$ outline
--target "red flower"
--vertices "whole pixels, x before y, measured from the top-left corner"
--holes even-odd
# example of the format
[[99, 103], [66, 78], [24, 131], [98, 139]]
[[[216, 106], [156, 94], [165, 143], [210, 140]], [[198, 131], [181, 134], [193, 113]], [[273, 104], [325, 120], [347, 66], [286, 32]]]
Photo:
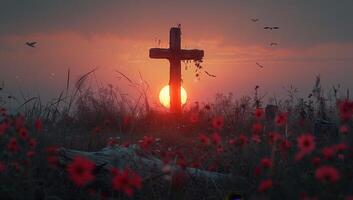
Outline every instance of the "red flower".
[[311, 161], [314, 166], [318, 166], [320, 164], [321, 160], [319, 157], [314, 157]]
[[35, 152], [33, 151], [28, 151], [26, 154], [27, 157], [31, 158], [35, 156]]
[[0, 136], [4, 134], [8, 128], [8, 124], [3, 122], [3, 123], [0, 124]]
[[6, 165], [2, 162], [0, 160], [0, 174], [4, 172], [6, 169]]
[[58, 156], [52, 155], [50, 156], [48, 156], [47, 159], [48, 165], [53, 168], [54, 168], [58, 167], [59, 163], [59, 159]]
[[35, 148], [37, 144], [37, 140], [33, 138], [29, 140], [28, 143], [30, 148], [33, 149]]
[[50, 155], [57, 155], [58, 153], [58, 147], [54, 146], [49, 146], [45, 148], [46, 153]]
[[330, 160], [328, 159], [332, 159], [336, 152], [336, 149], [333, 147], [325, 147], [321, 150], [323, 155], [325, 159]]
[[309, 133], [301, 135], [297, 139], [297, 145], [301, 152], [303, 152], [303, 154], [309, 154], [315, 149], [316, 145], [314, 136], [313, 136]]
[[140, 189], [142, 186], [142, 178], [137, 174], [132, 172], [131, 170], [127, 169], [121, 172], [117, 169], [116, 169], [114, 173], [114, 176], [112, 180], [112, 186], [114, 190], [124, 192], [128, 197], [132, 197], [133, 195], [133, 188]]
[[14, 120], [14, 126], [16, 130], [17, 128], [17, 130], [23, 127], [24, 127], [25, 123], [25, 117], [22, 115], [17, 116]]
[[190, 119], [189, 119], [191, 123], [197, 123], [199, 120], [199, 114], [197, 113], [191, 113], [190, 115]]
[[224, 118], [221, 116], [217, 116], [219, 117], [214, 117], [212, 120], [212, 124], [213, 128], [217, 129], [221, 129], [223, 127], [224, 123]]
[[263, 180], [261, 181], [259, 186], [258, 189], [259, 192], [264, 192], [272, 188], [273, 187], [273, 183], [271, 179], [266, 179], [268, 180]]
[[286, 140], [282, 141], [282, 142], [279, 147], [279, 148], [282, 153], [286, 152], [291, 149], [292, 145], [290, 141]]
[[267, 158], [262, 158], [261, 160], [261, 164], [263, 168], [272, 168], [272, 163], [271, 159]]
[[253, 175], [257, 177], [258, 176], [261, 174], [261, 167], [257, 166], [254, 168], [253, 174], [255, 174]]
[[281, 140], [281, 135], [279, 133], [275, 132], [270, 132], [269, 135], [269, 139], [268, 143], [271, 145], [276, 143], [276, 142]]
[[210, 144], [210, 139], [205, 135], [201, 133], [199, 136], [199, 139], [202, 144], [206, 145]]
[[275, 121], [278, 126], [282, 126], [286, 124], [288, 119], [288, 113], [284, 112], [286, 113], [279, 113], [276, 118]]
[[264, 110], [261, 108], [257, 108], [254, 113], [254, 116], [258, 119], [262, 118], [264, 114]]
[[234, 139], [229, 139], [228, 144], [230, 145], [234, 145], [236, 142], [236, 140]]
[[343, 135], [347, 135], [349, 132], [349, 127], [347, 125], [344, 125], [340, 126], [340, 130], [339, 128], [340, 133], [345, 134]]
[[333, 167], [329, 166], [323, 166], [315, 170], [315, 176], [319, 181], [324, 182], [336, 183], [340, 178], [340, 174], [339, 174], [338, 170]]
[[43, 125], [42, 120], [38, 118], [38, 119], [35, 120], [35, 129], [37, 132], [41, 132], [43, 129]]
[[29, 135], [29, 133], [27, 129], [25, 128], [20, 128], [19, 133], [19, 134], [21, 138], [21, 139], [25, 140], [28, 139]]
[[253, 123], [252, 129], [252, 133], [255, 134], [260, 134], [261, 133], [263, 129], [263, 125], [259, 123], [255, 123], [254, 125]]
[[125, 126], [130, 124], [131, 120], [131, 116], [127, 115], [129, 116], [124, 116], [123, 119], [123, 125], [125, 125]]
[[154, 138], [151, 136], [144, 136], [142, 140], [140, 140], [140, 144], [139, 145], [142, 149], [146, 151], [146, 150], [150, 149], [150, 147], [154, 142]]
[[215, 133], [211, 136], [211, 140], [214, 145], [219, 145], [221, 142], [221, 137], [219, 133], [217, 132]]
[[242, 134], [240, 134], [239, 137], [238, 142], [240, 146], [242, 146], [248, 143], [248, 139], [246, 135]]
[[67, 171], [69, 175], [69, 178], [78, 186], [83, 186], [94, 179], [93, 172], [95, 165], [92, 161], [88, 159], [83, 157], [78, 156], [73, 159], [73, 160], [67, 167]]
[[342, 121], [347, 121], [351, 119], [353, 115], [353, 102], [350, 102], [350, 101], [346, 99], [346, 100], [342, 101], [344, 102], [339, 102], [339, 106], [340, 116]]
[[7, 146], [8, 150], [14, 153], [18, 152], [20, 150], [17, 142], [16, 138], [11, 138], [8, 143]]
[[340, 143], [336, 145], [333, 147], [337, 150], [335, 151], [341, 152], [347, 150], [349, 147], [344, 143]]

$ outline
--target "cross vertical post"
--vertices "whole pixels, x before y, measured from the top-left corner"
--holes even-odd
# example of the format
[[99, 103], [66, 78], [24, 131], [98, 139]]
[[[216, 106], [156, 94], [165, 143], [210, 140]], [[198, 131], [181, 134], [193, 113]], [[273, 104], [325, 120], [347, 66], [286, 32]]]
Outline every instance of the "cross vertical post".
[[151, 48], [149, 52], [150, 58], [163, 59], [168, 59], [170, 64], [170, 76], [169, 85], [170, 89], [169, 93], [170, 97], [170, 111], [173, 113], [181, 113], [182, 108], [180, 90], [181, 92], [181, 60], [201, 60], [204, 55], [204, 51], [195, 49], [189, 50], [181, 49], [181, 31], [179, 27], [173, 27], [170, 29], [169, 42], [169, 49], [157, 48]]

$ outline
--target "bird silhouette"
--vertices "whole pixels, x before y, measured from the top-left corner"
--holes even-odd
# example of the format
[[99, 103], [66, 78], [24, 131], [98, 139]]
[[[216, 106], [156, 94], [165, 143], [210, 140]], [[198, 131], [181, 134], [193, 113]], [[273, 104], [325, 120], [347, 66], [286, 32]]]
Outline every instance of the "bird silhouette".
[[280, 28], [276, 26], [275, 27], [271, 27], [267, 26], [263, 28], [266, 30], [276, 30]]
[[34, 48], [37, 46], [34, 46], [38, 43], [36, 42], [26, 42], [26, 46], [27, 45], [30, 47]]
[[270, 45], [271, 46], [277, 46], [279, 44], [275, 42], [271, 42]]
[[257, 18], [251, 18], [251, 21], [256, 22], [260, 20]]
[[256, 61], [256, 65], [261, 68], [264, 68], [264, 66], [260, 64], [257, 62]]

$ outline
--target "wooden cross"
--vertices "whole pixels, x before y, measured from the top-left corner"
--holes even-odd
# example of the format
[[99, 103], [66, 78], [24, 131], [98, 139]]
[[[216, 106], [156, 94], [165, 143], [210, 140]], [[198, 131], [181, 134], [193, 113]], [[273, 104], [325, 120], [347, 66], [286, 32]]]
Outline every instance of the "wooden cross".
[[201, 60], [204, 55], [204, 51], [195, 49], [189, 50], [181, 49], [181, 31], [179, 27], [172, 27], [170, 30], [170, 39], [169, 43], [170, 45], [168, 49], [160, 48], [151, 48], [149, 52], [150, 58], [161, 59], [168, 59], [170, 63], [170, 79], [169, 84], [170, 88], [169, 92], [170, 98], [170, 111], [173, 113], [181, 113], [181, 99], [180, 95], [181, 83], [181, 60]]

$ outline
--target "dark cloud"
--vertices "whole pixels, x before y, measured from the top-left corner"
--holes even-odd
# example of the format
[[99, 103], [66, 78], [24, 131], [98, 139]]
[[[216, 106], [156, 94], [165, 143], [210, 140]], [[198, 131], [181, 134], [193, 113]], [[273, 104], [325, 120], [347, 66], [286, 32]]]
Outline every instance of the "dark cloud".
[[[49, 33], [61, 31], [73, 31], [88, 35], [98, 33], [111, 33], [126, 37], [140, 37], [150, 38], [163, 31], [169, 26], [179, 23], [194, 29], [192, 34], [198, 37], [207, 37], [211, 34], [224, 36], [228, 44], [256, 44], [274, 40], [281, 42], [290, 46], [305, 46], [328, 42], [353, 42], [353, 12], [351, 12], [353, 1], [349, 0], [333, 1], [329, 0], [293, 1], [289, 0], [277, 1], [273, 0], [239, 1], [228, 0], [218, 1], [204, 0], [184, 1], [165, 1], [161, 0], [143, 1], [136, 0], [126, 1], [95, 1], [91, 0], [73, 1], [31, 1], [9, 0], [1, 3], [0, 10], [0, 35], [16, 34], [21, 35], [33, 33]], [[273, 25], [280, 26], [280, 31], [270, 33], [263, 31], [262, 26]], [[260, 18], [259, 23], [253, 23], [248, 19], [252, 17]]]

